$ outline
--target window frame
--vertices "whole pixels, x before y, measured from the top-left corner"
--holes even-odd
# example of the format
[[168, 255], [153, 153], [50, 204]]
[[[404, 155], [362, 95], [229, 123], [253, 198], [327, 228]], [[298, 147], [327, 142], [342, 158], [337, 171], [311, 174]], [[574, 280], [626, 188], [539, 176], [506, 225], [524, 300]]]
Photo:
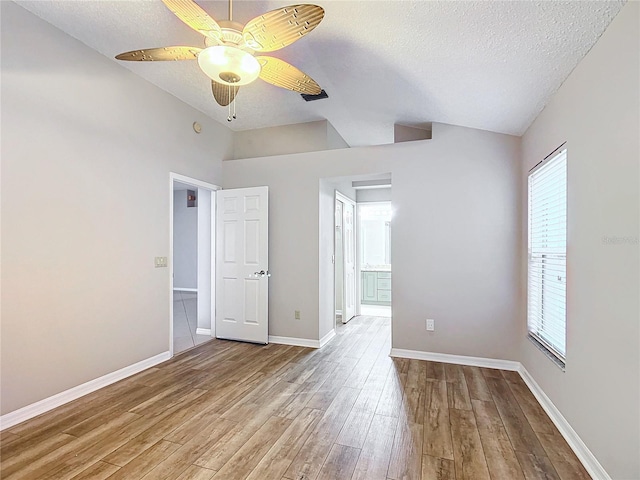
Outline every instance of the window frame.
[[[568, 197], [568, 153], [566, 143], [563, 143], [529, 171], [527, 179], [527, 338], [559, 367], [564, 371], [566, 363], [567, 317], [567, 279]], [[552, 170], [558, 160], [564, 162], [564, 193], [564, 205], [560, 206], [564, 213], [564, 238], [555, 241], [564, 245], [549, 247], [547, 251], [538, 245], [536, 252], [532, 246], [532, 237], [538, 237], [548, 229], [552, 217], [545, 217], [545, 222], [534, 229], [532, 225], [532, 205], [537, 201], [532, 196], [532, 180], [542, 175], [544, 171]], [[545, 304], [547, 309], [562, 308], [564, 316], [561, 327], [564, 327], [562, 342], [563, 351], [554, 344], [549, 333], [546, 339], [540, 327], [544, 327], [545, 313]], [[546, 277], [554, 276], [563, 288], [561, 297], [562, 305], [550, 303], [558, 299], [556, 295], [546, 302], [544, 297]], [[539, 183], [536, 188], [539, 192], [558, 179], [557, 175], [553, 175], [546, 180], [548, 184], [541, 187]], [[549, 268], [554, 273], [546, 273], [545, 267], [547, 258], [554, 261]], [[549, 328], [558, 328], [557, 311], [556, 318], [549, 324]], [[556, 273], [559, 264], [565, 278]], [[562, 253], [550, 251], [558, 248], [563, 249]], [[561, 192], [563, 189], [551, 186]], [[532, 313], [534, 305], [538, 306]], [[536, 288], [531, 286], [537, 282]]]

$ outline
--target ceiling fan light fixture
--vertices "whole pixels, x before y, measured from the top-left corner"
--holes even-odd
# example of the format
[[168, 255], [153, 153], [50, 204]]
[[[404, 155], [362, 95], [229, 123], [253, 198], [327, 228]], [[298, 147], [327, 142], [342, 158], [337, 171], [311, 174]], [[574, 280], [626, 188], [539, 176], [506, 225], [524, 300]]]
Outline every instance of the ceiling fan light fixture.
[[239, 86], [246, 85], [256, 80], [260, 76], [261, 66], [257, 59], [249, 53], [236, 47], [225, 45], [216, 45], [204, 49], [198, 55], [198, 63], [202, 71], [213, 81], [228, 85]]

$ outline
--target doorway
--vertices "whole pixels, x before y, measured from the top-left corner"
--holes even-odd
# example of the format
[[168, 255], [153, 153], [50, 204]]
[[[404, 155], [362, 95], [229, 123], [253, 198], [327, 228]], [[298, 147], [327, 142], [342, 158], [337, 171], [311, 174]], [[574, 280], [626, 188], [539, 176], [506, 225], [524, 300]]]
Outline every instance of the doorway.
[[358, 218], [361, 292], [360, 299], [360, 314], [370, 316], [391, 317], [391, 284], [392, 280], [391, 259], [391, 228], [392, 212], [390, 200], [380, 202], [364, 202], [358, 203]]
[[356, 307], [357, 303], [356, 298], [356, 225], [355, 219], [356, 211], [356, 202], [336, 190], [335, 195], [335, 243], [334, 247], [335, 279], [335, 308], [336, 324], [346, 323], [357, 314]]
[[179, 353], [211, 340], [215, 335], [215, 296], [214, 292], [215, 278], [214, 262], [215, 258], [215, 192], [220, 187], [192, 178], [170, 173], [171, 196], [170, 209], [170, 339], [169, 351], [171, 355]]
[[[349, 331], [356, 329], [366, 332], [365, 324], [375, 328], [383, 328], [391, 339], [391, 321], [389, 306], [379, 312], [366, 312], [369, 307], [365, 303], [365, 313], [361, 312], [362, 300], [362, 276], [361, 267], [362, 259], [359, 218], [357, 205], [361, 203], [382, 202], [391, 202], [391, 173], [373, 173], [367, 174], [320, 178], [319, 185], [319, 215], [320, 219], [319, 232], [319, 311], [318, 336], [321, 346], [335, 336], [340, 336]], [[387, 287], [387, 300], [391, 301], [391, 280], [389, 277], [385, 286], [385, 280], [381, 279], [380, 291]], [[391, 225], [389, 225], [389, 257], [391, 246]], [[351, 255], [345, 248], [348, 244]], [[381, 293], [383, 299], [385, 294]]]

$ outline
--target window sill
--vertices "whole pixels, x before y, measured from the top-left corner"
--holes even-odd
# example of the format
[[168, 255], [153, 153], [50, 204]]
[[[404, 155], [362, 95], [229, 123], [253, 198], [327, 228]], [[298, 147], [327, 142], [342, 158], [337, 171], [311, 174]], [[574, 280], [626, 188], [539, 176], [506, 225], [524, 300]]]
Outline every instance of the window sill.
[[527, 337], [530, 342], [548, 358], [559, 368], [565, 373], [566, 367], [565, 362], [559, 358], [548, 349], [543, 343], [539, 341], [536, 337], [529, 333]]

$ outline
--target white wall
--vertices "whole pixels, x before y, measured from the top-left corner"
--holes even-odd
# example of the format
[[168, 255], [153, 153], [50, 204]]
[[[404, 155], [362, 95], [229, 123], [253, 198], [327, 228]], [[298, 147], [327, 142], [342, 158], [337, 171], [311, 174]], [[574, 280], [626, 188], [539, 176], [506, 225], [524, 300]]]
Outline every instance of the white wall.
[[349, 147], [332, 125], [326, 120], [317, 121], [235, 132], [234, 137], [234, 158], [238, 159], [308, 152], [319, 151]]
[[363, 189], [357, 190], [356, 199], [358, 203], [375, 202], [385, 202], [392, 201], [392, 191], [390, 186], [389, 188], [369, 189]]
[[187, 207], [187, 190], [176, 190], [174, 193], [174, 253], [173, 257], [174, 277], [174, 289], [196, 289], [198, 286], [198, 273], [197, 269], [198, 259], [198, 207]]
[[[566, 372], [562, 372], [528, 341], [522, 340], [519, 348], [521, 361], [609, 473], [613, 479], [640, 479], [640, 377], [639, 238], [640, 196], [639, 192], [640, 84], [640, 3], [628, 2], [589, 53], [576, 68], [523, 137], [522, 152], [524, 163], [522, 186], [526, 185], [526, 172], [565, 140], [568, 150], [567, 355]], [[525, 311], [517, 317], [522, 319], [519, 338], [525, 338]], [[523, 298], [526, 298], [526, 263], [523, 267]], [[523, 248], [520, 257], [526, 262], [526, 236], [523, 235]], [[522, 231], [526, 233], [526, 211], [524, 210]], [[617, 237], [624, 238], [616, 243], [609, 243]]]
[[[168, 350], [170, 293], [168, 268], [154, 268], [154, 256], [169, 256], [170, 170], [213, 183], [221, 183], [221, 159], [230, 157], [231, 133], [225, 128], [11, 2], [0, 2], [1, 14], [2, 68], [1, 143], [2, 298], [1, 381], [3, 414]], [[196, 120], [203, 125], [203, 133], [196, 135], [191, 126]]]
[[425, 126], [425, 128], [410, 127], [405, 125], [395, 124], [394, 127], [394, 143], [399, 143], [403, 142], [424, 140], [432, 138], [432, 129], [430, 125]]
[[[333, 299], [331, 255], [332, 246], [320, 249], [319, 230], [321, 224], [333, 225], [333, 208], [319, 209], [320, 178], [390, 172], [393, 179], [393, 202], [395, 213], [392, 243], [394, 264], [393, 301], [394, 305], [393, 344], [397, 348], [496, 358], [513, 358], [521, 330], [515, 320], [521, 311], [519, 300], [521, 239], [519, 138], [495, 133], [439, 124], [433, 126], [433, 140], [223, 162], [224, 188], [263, 185], [270, 186], [270, 264], [273, 275], [270, 280], [270, 335], [316, 339], [319, 334], [318, 326], [331, 323]], [[436, 318], [436, 332], [426, 333], [425, 318]], [[302, 313], [302, 320], [294, 320], [293, 313], [298, 308]]]
[[333, 126], [330, 122], [327, 121], [327, 149], [332, 149], [349, 148], [348, 144], [340, 134]]

